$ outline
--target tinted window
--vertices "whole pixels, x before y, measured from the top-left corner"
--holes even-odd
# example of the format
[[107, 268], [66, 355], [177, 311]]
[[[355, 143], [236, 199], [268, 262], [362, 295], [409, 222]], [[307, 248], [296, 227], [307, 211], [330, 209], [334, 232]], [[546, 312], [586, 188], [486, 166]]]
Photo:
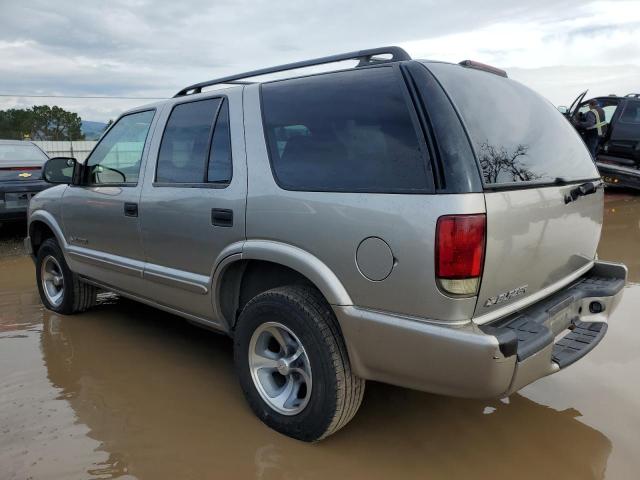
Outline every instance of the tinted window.
[[171, 183], [201, 183], [205, 181], [205, 172], [206, 168], [213, 122], [221, 100], [217, 98], [175, 105], [168, 120], [162, 139], [157, 164], [156, 181]]
[[282, 187], [295, 190], [393, 192], [413, 192], [428, 191], [431, 179], [427, 176], [426, 154], [421, 147], [403, 94], [401, 84], [392, 67], [383, 67], [321, 75], [263, 84], [262, 89], [265, 130], [275, 177]]
[[598, 173], [582, 140], [568, 121], [545, 99], [518, 82], [485, 72], [448, 64], [431, 63], [429, 68], [441, 82], [456, 106], [465, 123], [481, 167], [485, 184], [499, 184], [528, 181], [535, 182], [552, 182], [557, 178], [577, 180], [598, 178]]
[[89, 183], [94, 184], [136, 184], [138, 179], [142, 155], [152, 119], [155, 111], [146, 111], [122, 116], [102, 138], [86, 162], [89, 167]]
[[621, 117], [620, 121], [627, 123], [640, 124], [640, 102], [635, 102], [629, 101], [625, 107]]
[[211, 150], [209, 155], [208, 174], [207, 178], [209, 182], [220, 183], [227, 183], [231, 180], [232, 174], [232, 163], [230, 133], [229, 114], [227, 101], [224, 101], [219, 111], [213, 135]]

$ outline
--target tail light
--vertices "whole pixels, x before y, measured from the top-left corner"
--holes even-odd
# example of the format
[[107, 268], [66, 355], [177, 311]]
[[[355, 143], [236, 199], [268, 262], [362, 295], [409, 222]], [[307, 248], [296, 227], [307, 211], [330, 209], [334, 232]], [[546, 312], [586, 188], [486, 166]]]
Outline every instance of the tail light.
[[477, 294], [483, 269], [486, 234], [486, 214], [475, 214], [473, 215], [449, 215], [440, 217], [437, 222], [435, 255], [436, 275], [440, 288], [448, 294], [470, 296]]
[[2, 171], [29, 171], [40, 170], [41, 168], [42, 167], [34, 166], [25, 166], [23, 167], [0, 167], [1, 172]]

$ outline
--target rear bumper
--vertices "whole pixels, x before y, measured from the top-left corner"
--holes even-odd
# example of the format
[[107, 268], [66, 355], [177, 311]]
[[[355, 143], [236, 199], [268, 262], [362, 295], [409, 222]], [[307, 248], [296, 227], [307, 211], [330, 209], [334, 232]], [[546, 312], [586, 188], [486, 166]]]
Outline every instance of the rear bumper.
[[608, 163], [598, 162], [596, 164], [604, 182], [609, 186], [640, 189], [640, 170], [629, 166]]
[[0, 221], [19, 220], [24, 220], [27, 215], [29, 202], [32, 196], [52, 186], [52, 185], [44, 181], [33, 181], [29, 182], [26, 181], [22, 182], [4, 182], [0, 183]]
[[354, 373], [364, 378], [435, 393], [474, 398], [489, 398], [507, 395], [540, 378], [566, 367], [588, 353], [605, 336], [608, 318], [622, 297], [627, 271], [623, 265], [597, 261], [590, 271], [570, 285], [537, 303], [513, 315], [480, 327], [471, 322], [458, 326], [443, 325], [352, 307], [334, 307], [344, 335]]

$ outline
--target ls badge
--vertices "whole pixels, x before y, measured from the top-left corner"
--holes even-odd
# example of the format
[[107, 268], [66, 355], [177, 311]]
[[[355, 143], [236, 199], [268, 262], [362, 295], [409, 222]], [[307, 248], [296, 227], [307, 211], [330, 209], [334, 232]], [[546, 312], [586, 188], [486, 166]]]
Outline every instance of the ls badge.
[[489, 307], [503, 303], [516, 297], [521, 296], [525, 294], [528, 287], [528, 285], [524, 285], [503, 293], [495, 296], [488, 298], [484, 306]]

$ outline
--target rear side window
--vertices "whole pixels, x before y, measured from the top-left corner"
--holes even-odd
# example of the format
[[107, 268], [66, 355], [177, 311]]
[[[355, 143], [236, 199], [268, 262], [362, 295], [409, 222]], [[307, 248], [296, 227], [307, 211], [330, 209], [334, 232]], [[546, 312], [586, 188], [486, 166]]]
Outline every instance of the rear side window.
[[212, 144], [209, 156], [208, 171], [207, 181], [215, 183], [226, 183], [230, 182], [232, 174], [232, 164], [230, 135], [229, 114], [227, 101], [223, 101], [216, 122], [212, 140]]
[[263, 84], [262, 97], [265, 131], [273, 169], [277, 181], [282, 188], [294, 190], [361, 192], [387, 192], [392, 193], [429, 191], [432, 184], [427, 168], [426, 150], [422, 147], [415, 129], [413, 120], [404, 97], [401, 82], [392, 68], [383, 67], [319, 75]]
[[552, 183], [559, 178], [570, 181], [599, 178], [597, 170], [582, 140], [568, 121], [545, 99], [520, 83], [489, 73], [449, 64], [430, 63], [428, 67], [442, 84], [460, 113], [470, 135], [482, 172], [485, 185], [496, 185], [526, 182], [539, 183]]
[[635, 124], [640, 124], [640, 102], [633, 101], [629, 101], [625, 107], [620, 119], [621, 122]]
[[231, 178], [231, 152], [228, 107], [225, 99], [215, 98], [176, 105], [169, 116], [162, 139], [157, 163], [156, 182], [161, 183], [192, 184], [200, 184], [208, 182], [219, 183], [228, 183]]

